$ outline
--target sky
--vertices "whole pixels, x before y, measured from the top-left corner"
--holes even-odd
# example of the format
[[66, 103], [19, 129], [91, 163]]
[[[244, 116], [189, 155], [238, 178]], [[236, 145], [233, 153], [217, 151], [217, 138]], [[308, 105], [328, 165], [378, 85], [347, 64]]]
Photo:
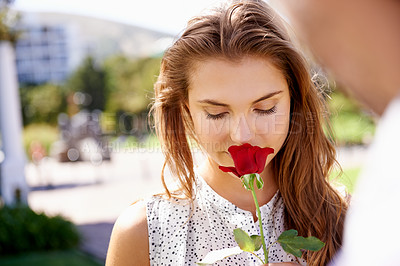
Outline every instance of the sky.
[[222, 2], [224, 0], [114, 0], [110, 1], [100, 0], [15, 0], [14, 4], [14, 8], [23, 11], [60, 12], [91, 16], [144, 27], [176, 35], [181, 32], [190, 18], [201, 13], [204, 10]]
[[[199, 14], [203, 11], [221, 3], [225, 0], [110, 0], [21, 0], [15, 0], [14, 7], [19, 10], [24, 11], [53, 12], [58, 12], [75, 14], [91, 16], [110, 20], [143, 27], [168, 33], [175, 35], [179, 34], [184, 28], [187, 22], [190, 18]], [[275, 1], [265, 0], [269, 3]]]

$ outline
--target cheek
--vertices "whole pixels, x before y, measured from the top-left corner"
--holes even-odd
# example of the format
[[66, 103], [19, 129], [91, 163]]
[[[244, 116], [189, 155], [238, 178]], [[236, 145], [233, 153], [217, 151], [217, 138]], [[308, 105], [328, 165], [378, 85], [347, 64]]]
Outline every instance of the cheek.
[[256, 129], [258, 134], [264, 135], [268, 135], [269, 137], [276, 138], [286, 138], [288, 132], [289, 126], [290, 115], [286, 112], [277, 112], [277, 113], [273, 115], [268, 117], [262, 116], [257, 118], [256, 121]]
[[216, 121], [208, 119], [204, 116], [199, 115], [196, 119], [193, 119], [195, 131], [196, 135], [204, 149], [210, 152], [215, 151], [219, 151], [225, 148], [221, 146], [224, 142], [226, 140], [228, 124], [226, 120], [220, 120]]
[[212, 138], [219, 137], [223, 136], [226, 132], [227, 126], [228, 123], [224, 120], [220, 120], [216, 121], [208, 119], [204, 117], [199, 117], [194, 123], [196, 134], [201, 138]]

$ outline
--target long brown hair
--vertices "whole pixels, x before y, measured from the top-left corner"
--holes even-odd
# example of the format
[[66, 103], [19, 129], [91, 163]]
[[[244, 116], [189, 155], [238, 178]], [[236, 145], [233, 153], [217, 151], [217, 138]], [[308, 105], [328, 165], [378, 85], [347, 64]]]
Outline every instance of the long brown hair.
[[[211, 14], [197, 17], [189, 21], [186, 29], [176, 41], [165, 53], [162, 61], [160, 74], [155, 86], [155, 99], [152, 109], [156, 132], [161, 142], [166, 159], [164, 166], [167, 165], [174, 176], [178, 178], [180, 185], [179, 194], [191, 199], [193, 195], [192, 190], [194, 179], [193, 159], [190, 147], [190, 139], [196, 140], [190, 113], [187, 107], [189, 84], [194, 64], [200, 60], [218, 57], [230, 60], [238, 60], [249, 55], [267, 59], [282, 71], [288, 83], [291, 99], [291, 121], [288, 136], [283, 146], [272, 162], [275, 170], [278, 186], [286, 207], [286, 227], [298, 230], [300, 236], [316, 236], [327, 244], [320, 252], [306, 252], [303, 257], [309, 265], [325, 265], [340, 247], [342, 242], [343, 222], [347, 207], [346, 203], [328, 181], [330, 171], [335, 162], [335, 150], [333, 145], [323, 132], [325, 121], [325, 105], [322, 93], [312, 80], [308, 65], [291, 41], [282, 22], [269, 6], [261, 1], [236, 1], [231, 4], [217, 9]], [[172, 196], [164, 181], [163, 168], [162, 179], [168, 196]]]

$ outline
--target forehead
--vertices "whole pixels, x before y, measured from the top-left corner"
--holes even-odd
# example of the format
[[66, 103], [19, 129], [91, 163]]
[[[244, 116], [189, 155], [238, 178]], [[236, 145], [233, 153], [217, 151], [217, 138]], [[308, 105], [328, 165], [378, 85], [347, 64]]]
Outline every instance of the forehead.
[[189, 98], [195, 99], [204, 98], [209, 98], [235, 102], [252, 102], [256, 98], [260, 97], [268, 93], [281, 90], [285, 93], [289, 93], [287, 82], [285, 77], [281, 70], [276, 67], [269, 59], [253, 57], [248, 56], [236, 61], [219, 58], [205, 60], [196, 62], [191, 72], [189, 86]]

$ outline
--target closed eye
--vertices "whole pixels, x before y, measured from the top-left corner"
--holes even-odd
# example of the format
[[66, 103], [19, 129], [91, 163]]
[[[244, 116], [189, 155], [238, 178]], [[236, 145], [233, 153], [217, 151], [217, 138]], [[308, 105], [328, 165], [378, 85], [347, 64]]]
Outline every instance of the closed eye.
[[276, 112], [276, 106], [273, 107], [267, 110], [258, 109], [254, 109], [254, 110], [257, 114], [264, 115], [268, 115], [272, 114]]
[[[254, 109], [255, 112], [260, 115], [268, 115], [272, 114], [276, 112], [276, 106], [273, 107], [267, 110], [258, 109]], [[215, 120], [222, 119], [226, 114], [227, 116], [228, 112], [223, 112], [225, 113], [215, 114], [216, 115], [208, 113], [207, 114], [207, 119]]]
[[217, 114], [215, 115], [207, 113], [207, 119], [216, 120], [221, 119], [227, 114], [229, 113], [225, 112], [223, 113]]

